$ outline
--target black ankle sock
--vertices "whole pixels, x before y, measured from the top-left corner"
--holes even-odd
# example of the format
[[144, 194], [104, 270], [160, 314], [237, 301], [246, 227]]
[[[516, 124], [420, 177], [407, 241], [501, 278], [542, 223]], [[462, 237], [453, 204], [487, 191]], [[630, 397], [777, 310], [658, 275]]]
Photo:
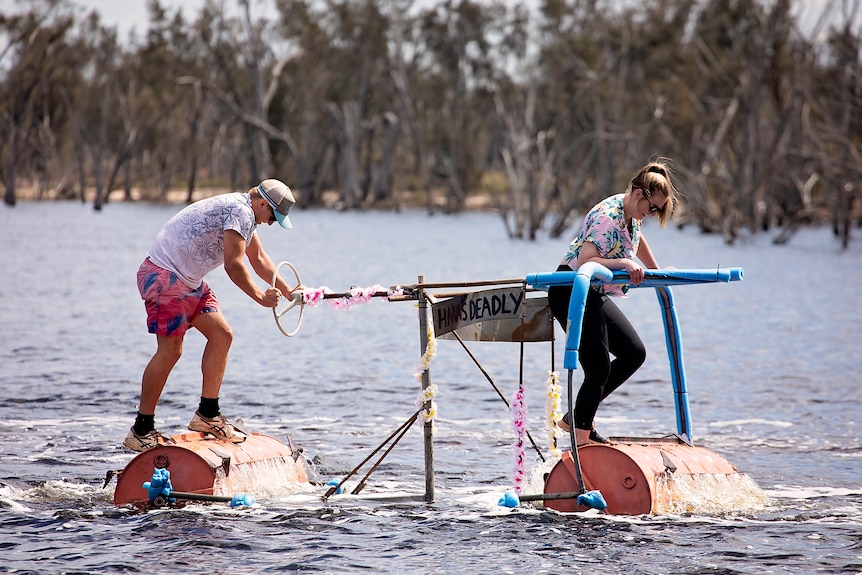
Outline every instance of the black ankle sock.
[[203, 417], [212, 418], [216, 417], [220, 415], [219, 398], [207, 398], [201, 397], [198, 410]]
[[134, 424], [134, 431], [138, 436], [143, 436], [155, 429], [154, 420], [154, 414], [146, 415], [138, 412]]

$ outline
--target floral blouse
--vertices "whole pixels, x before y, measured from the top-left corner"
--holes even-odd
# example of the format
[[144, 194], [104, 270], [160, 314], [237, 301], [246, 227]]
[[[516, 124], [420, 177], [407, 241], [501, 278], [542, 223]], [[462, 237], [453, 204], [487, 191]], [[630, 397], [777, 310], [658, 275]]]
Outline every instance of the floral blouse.
[[[577, 235], [570, 245], [564, 259], [571, 268], [576, 270], [577, 259], [582, 246], [589, 241], [597, 247], [601, 258], [611, 259], [634, 258], [640, 241], [640, 224], [636, 219], [632, 219], [631, 234], [627, 228], [624, 211], [624, 200], [625, 194], [621, 193], [607, 198], [596, 205], [587, 214]], [[592, 286], [599, 291], [612, 296], [624, 297], [628, 290], [628, 285], [615, 285]]]

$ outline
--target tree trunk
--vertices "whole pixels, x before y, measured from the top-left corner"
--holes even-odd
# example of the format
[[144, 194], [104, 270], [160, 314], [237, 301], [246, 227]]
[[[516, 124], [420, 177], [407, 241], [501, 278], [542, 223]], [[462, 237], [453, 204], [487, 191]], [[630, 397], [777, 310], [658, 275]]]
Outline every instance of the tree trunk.
[[94, 202], [94, 209], [99, 212], [106, 201], [106, 195], [110, 193], [110, 190], [105, 191], [103, 187], [102, 175], [103, 167], [103, 154], [106, 150], [107, 144], [107, 136], [111, 89], [111, 81], [110, 74], [107, 74], [105, 86], [102, 96], [99, 135], [96, 145], [96, 150], [93, 155], [94, 159], [94, 176], [96, 188], [96, 192]]
[[392, 183], [393, 179], [392, 168], [396, 147], [400, 132], [400, 121], [396, 114], [392, 112], [388, 112], [383, 115], [383, 123], [386, 128], [386, 134], [384, 147], [382, 157], [374, 179], [374, 201], [384, 201], [389, 199], [392, 194]]
[[358, 179], [357, 152], [356, 148], [360, 122], [359, 113], [359, 104], [355, 101], [345, 102], [343, 107], [341, 157], [342, 155], [342, 179], [343, 183], [342, 198], [346, 208], [353, 209], [358, 207]]
[[4, 170], [4, 182], [5, 188], [4, 203], [9, 206], [15, 206], [17, 202], [16, 187], [16, 172], [18, 160], [18, 154], [19, 128], [15, 122], [10, 118], [8, 122], [7, 140], [9, 143], [9, 150], [5, 169]]

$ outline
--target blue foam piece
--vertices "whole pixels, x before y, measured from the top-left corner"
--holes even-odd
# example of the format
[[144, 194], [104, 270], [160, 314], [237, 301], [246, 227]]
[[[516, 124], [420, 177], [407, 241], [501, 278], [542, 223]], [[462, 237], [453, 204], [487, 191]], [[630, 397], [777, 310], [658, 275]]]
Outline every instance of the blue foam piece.
[[243, 507], [241, 506], [249, 507], [255, 504], [256, 500], [253, 496], [243, 493], [239, 493], [233, 497], [230, 503], [230, 507]]
[[502, 506], [506, 507], [513, 508], [519, 507], [520, 503], [518, 495], [512, 491], [508, 491], [500, 498], [498, 502], [498, 506]]
[[[335, 480], [329, 480], [326, 485], [331, 486], [338, 486], [340, 482], [341, 481]], [[335, 494], [341, 494], [343, 490], [344, 489], [340, 486], [336, 488]]]
[[[173, 489], [170, 479], [170, 473], [167, 469], [159, 468], [155, 468], [151, 481], [145, 482], [141, 486], [147, 490], [149, 500], [152, 504], [158, 496], [162, 495], [167, 497]], [[172, 503], [176, 501], [175, 497], [167, 499]]]
[[599, 491], [594, 490], [582, 494], [577, 497], [577, 504], [587, 506], [596, 509], [603, 510], [607, 508], [607, 503]]

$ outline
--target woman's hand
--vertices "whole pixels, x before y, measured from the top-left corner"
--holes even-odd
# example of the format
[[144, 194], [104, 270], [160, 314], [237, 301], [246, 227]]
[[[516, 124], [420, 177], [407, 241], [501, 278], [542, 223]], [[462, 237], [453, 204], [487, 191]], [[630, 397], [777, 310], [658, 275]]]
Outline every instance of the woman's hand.
[[636, 285], [640, 284], [644, 279], [645, 275], [644, 270], [638, 263], [630, 259], [626, 258], [621, 260], [622, 268], [629, 273], [631, 284]]

